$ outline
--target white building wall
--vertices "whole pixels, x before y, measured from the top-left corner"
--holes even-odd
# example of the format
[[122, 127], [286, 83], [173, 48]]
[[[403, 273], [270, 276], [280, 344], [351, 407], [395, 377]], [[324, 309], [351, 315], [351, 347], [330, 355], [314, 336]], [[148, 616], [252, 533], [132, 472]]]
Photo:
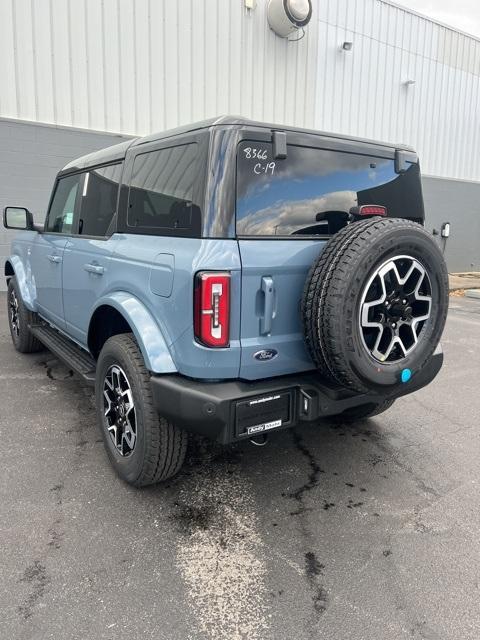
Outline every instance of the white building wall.
[[[127, 134], [144, 134], [224, 113], [240, 114], [251, 118], [412, 144], [419, 152], [424, 173], [480, 181], [480, 41], [380, 0], [313, 0], [313, 17], [304, 38], [296, 43], [280, 39], [269, 30], [266, 18], [266, 0], [258, 0], [256, 10], [247, 12], [241, 0], [19, 0], [0, 0], [0, 116]], [[345, 39], [354, 43], [351, 53], [340, 50]], [[405, 80], [415, 80], [415, 85], [406, 85]]]

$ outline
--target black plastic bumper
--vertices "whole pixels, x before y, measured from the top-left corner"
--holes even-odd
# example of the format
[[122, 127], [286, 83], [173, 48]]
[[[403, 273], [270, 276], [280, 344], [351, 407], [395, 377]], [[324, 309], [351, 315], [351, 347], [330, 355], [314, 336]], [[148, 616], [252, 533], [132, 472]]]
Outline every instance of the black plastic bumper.
[[435, 378], [443, 363], [443, 355], [440, 351], [433, 355], [427, 365], [407, 383], [398, 385], [382, 393], [360, 394], [350, 392], [346, 389], [329, 386], [315, 372], [251, 382], [236, 380], [232, 381], [212, 382], [193, 380], [177, 374], [150, 377], [155, 405], [159, 414], [188, 431], [204, 435], [225, 444], [251, 437], [257, 433], [288, 428], [303, 422], [311, 422], [321, 418], [339, 414], [351, 407], [382, 402], [387, 399], [393, 399], [413, 392], [427, 385]]

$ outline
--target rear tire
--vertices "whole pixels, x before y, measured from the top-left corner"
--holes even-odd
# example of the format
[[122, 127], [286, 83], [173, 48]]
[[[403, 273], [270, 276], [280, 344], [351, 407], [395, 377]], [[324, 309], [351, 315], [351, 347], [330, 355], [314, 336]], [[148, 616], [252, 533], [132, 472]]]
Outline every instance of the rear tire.
[[340, 414], [333, 417], [333, 421], [339, 423], [354, 423], [358, 421], [376, 416], [388, 410], [393, 404], [395, 400], [386, 400], [378, 404], [369, 404], [351, 408]]
[[186, 453], [188, 438], [188, 434], [158, 415], [153, 403], [149, 373], [145, 367], [142, 354], [132, 334], [121, 334], [108, 339], [101, 351], [98, 361], [95, 387], [98, 422], [110, 462], [120, 477], [129, 484], [139, 487], [161, 482], [175, 475], [183, 465]]
[[7, 294], [7, 308], [9, 327], [12, 340], [15, 349], [21, 353], [32, 353], [40, 351], [44, 349], [44, 345], [32, 335], [29, 326], [35, 322], [35, 314], [26, 308], [22, 300], [17, 282], [15, 277], [11, 277], [8, 283]]

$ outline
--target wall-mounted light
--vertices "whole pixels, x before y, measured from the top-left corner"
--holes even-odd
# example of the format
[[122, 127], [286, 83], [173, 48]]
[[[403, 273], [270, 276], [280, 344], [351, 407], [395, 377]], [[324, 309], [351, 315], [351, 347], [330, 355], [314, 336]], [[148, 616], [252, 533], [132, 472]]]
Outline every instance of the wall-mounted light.
[[403, 83], [405, 86], [409, 86], [414, 85], [416, 84], [416, 80], [412, 79], [406, 79], [408, 80], [404, 80]]
[[341, 47], [342, 50], [345, 51], [351, 51], [353, 47], [353, 42], [349, 41], [344, 41]]
[[304, 29], [310, 21], [312, 13], [312, 4], [311, 0], [268, 0], [267, 17], [270, 28], [281, 37], [286, 38], [294, 32], [300, 29]]

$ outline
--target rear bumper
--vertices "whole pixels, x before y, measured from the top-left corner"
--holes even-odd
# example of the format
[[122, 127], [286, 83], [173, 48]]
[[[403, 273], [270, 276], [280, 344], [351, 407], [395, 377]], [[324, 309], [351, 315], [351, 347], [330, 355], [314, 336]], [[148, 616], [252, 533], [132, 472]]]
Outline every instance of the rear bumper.
[[289, 428], [299, 424], [338, 414], [352, 407], [394, 399], [413, 392], [427, 385], [435, 378], [443, 363], [443, 353], [438, 348], [426, 367], [408, 382], [382, 393], [360, 394], [326, 385], [317, 374], [311, 373], [251, 382], [237, 380], [221, 382], [208, 382], [190, 379], [177, 374], [150, 377], [155, 405], [160, 414], [185, 430], [203, 435], [225, 444], [251, 437], [256, 433]]

